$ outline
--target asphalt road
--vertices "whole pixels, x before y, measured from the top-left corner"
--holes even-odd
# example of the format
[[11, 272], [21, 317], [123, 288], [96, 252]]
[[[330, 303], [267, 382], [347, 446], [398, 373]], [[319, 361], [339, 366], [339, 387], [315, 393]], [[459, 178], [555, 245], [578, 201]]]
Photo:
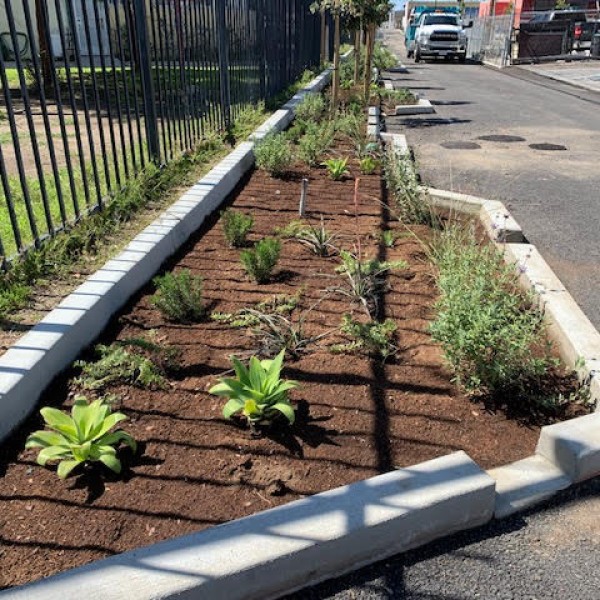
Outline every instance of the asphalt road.
[[[408, 87], [429, 99], [435, 106], [436, 114], [405, 118], [387, 118], [387, 130], [405, 133], [414, 151], [423, 183], [434, 187], [477, 195], [505, 202], [524, 230], [529, 241], [536, 245], [596, 327], [600, 327], [600, 94], [538, 76], [527, 70], [511, 68], [502, 72], [475, 64], [448, 63], [440, 61], [415, 64], [411, 59], [404, 59], [409, 72], [392, 74], [396, 87]], [[495, 141], [480, 139], [488, 135], [515, 136], [523, 141]], [[396, 33], [387, 41], [394, 50], [403, 51], [400, 34]], [[533, 149], [534, 144], [549, 144], [566, 148], [562, 150]]]
[[600, 599], [600, 478], [558, 495], [552, 504], [538, 511], [523, 513], [478, 529], [462, 533], [379, 563], [342, 578], [303, 590], [287, 600], [592, 600]]

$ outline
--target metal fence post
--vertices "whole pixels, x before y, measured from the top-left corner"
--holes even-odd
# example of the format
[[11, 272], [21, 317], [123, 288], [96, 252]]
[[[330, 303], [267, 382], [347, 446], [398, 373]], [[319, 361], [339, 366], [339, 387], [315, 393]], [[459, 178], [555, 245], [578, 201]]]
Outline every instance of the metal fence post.
[[226, 0], [213, 0], [216, 17], [218, 48], [219, 71], [220, 77], [220, 97], [225, 129], [229, 130], [231, 126], [231, 108], [230, 85], [229, 70], [227, 29], [226, 22]]
[[146, 131], [149, 155], [151, 160], [158, 163], [160, 162], [160, 151], [158, 129], [158, 123], [152, 73], [152, 58], [148, 39], [146, 5], [145, 0], [134, 0], [134, 9], [135, 27], [138, 45], [139, 57], [139, 63], [144, 104], [145, 127]]

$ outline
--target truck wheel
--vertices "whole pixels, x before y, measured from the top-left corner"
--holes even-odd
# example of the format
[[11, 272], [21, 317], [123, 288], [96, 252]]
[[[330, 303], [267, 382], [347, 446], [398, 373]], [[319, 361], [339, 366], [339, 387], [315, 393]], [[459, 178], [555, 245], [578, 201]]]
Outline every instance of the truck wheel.
[[466, 54], [460, 54], [459, 53], [458, 58], [459, 63], [465, 63], [466, 59]]

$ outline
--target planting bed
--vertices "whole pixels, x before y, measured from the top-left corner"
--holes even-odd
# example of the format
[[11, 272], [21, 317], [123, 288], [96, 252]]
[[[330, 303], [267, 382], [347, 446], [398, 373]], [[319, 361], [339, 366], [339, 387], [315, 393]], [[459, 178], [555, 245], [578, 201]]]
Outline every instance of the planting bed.
[[[120, 552], [198, 530], [402, 466], [407, 466], [462, 449], [486, 469], [532, 455], [539, 433], [536, 427], [523, 425], [464, 397], [451, 382], [439, 349], [427, 332], [436, 293], [433, 275], [418, 241], [388, 216], [381, 174], [360, 176], [357, 211], [353, 202], [355, 180], [331, 181], [322, 167], [309, 170], [298, 163], [285, 179], [275, 179], [258, 170], [251, 174], [232, 197], [233, 207], [255, 216], [251, 242], [296, 219], [302, 177], [309, 178], [308, 219], [317, 226], [323, 216], [327, 228], [340, 233], [339, 244], [350, 250], [360, 237], [363, 255], [386, 260], [406, 260], [408, 268], [390, 273], [382, 313], [397, 323], [399, 353], [385, 362], [364, 356], [330, 353], [328, 345], [345, 341], [338, 332], [324, 338], [296, 361], [286, 360], [283, 376], [300, 381], [301, 387], [289, 395], [297, 407], [297, 422], [290, 428], [280, 427], [260, 438], [222, 418], [223, 400], [206, 392], [230, 366], [229, 355], [250, 356], [255, 345], [246, 329], [235, 329], [208, 319], [192, 326], [167, 322], [149, 300], [155, 289], [149, 285], [112, 324], [101, 343], [141, 336], [180, 349], [180, 369], [169, 377], [169, 389], [152, 391], [117, 385], [107, 390], [121, 397], [120, 408], [130, 418], [122, 425], [141, 445], [135, 458], [123, 450], [124, 474], [120, 479], [93, 468], [61, 482], [53, 469], [38, 467], [33, 450], [22, 451], [26, 436], [42, 424], [35, 415], [1, 448], [0, 585], [7, 588]], [[318, 258], [296, 241], [286, 241], [272, 283], [258, 285], [248, 279], [239, 261], [239, 251], [226, 246], [220, 225], [213, 219], [168, 267], [204, 276], [205, 296], [211, 311], [232, 312], [279, 294], [301, 294], [294, 318], [319, 302], [307, 317], [307, 333], [316, 335], [338, 327], [343, 314], [352, 310], [348, 298], [326, 290], [342, 283], [341, 275], [335, 273], [338, 257]], [[75, 371], [53, 385], [42, 402], [59, 406], [69, 405], [78, 389], [69, 380]], [[379, 242], [381, 229], [397, 229], [399, 237], [392, 249]], [[337, 141], [336, 155], [351, 156], [354, 149], [344, 141]], [[418, 225], [413, 231], [426, 240], [431, 231]], [[358, 160], [348, 161], [352, 176], [359, 176]]]

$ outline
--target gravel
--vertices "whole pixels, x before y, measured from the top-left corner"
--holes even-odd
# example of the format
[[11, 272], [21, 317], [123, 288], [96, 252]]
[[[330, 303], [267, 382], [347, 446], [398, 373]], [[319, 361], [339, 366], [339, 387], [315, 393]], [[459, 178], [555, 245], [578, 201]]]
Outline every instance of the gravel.
[[422, 548], [399, 555], [346, 576], [299, 592], [286, 600], [396, 599], [417, 600], [460, 600], [483, 599], [512, 600], [596, 600], [600, 597], [600, 477], [565, 491], [543, 507], [432, 543]]

